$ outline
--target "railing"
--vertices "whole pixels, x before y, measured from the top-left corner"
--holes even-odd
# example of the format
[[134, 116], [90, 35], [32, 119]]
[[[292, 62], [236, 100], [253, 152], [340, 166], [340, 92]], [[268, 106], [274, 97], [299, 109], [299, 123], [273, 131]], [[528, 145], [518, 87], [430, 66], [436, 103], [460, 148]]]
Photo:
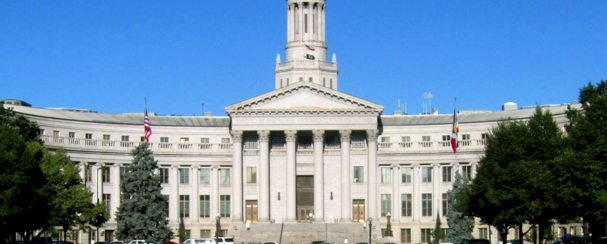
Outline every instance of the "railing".
[[423, 142], [418, 142], [418, 145], [423, 148], [428, 148], [432, 147], [433, 143], [429, 141], [421, 141]]
[[325, 149], [338, 149], [342, 148], [339, 146], [341, 145], [337, 143], [335, 144], [325, 144]]
[[460, 141], [459, 142], [459, 146], [465, 146], [463, 147], [467, 146], [470, 146], [471, 142], [470, 140], [462, 140]]
[[191, 143], [179, 143], [178, 146], [179, 149], [191, 149], [193, 146], [193, 144]]
[[[41, 136], [42, 141], [46, 144], [69, 148], [87, 148], [96, 149], [94, 148], [103, 149], [108, 148], [125, 149], [129, 150], [139, 145], [142, 142], [126, 141], [116, 141], [92, 139], [46, 136]], [[150, 143], [149, 148], [156, 151], [181, 151], [204, 152], [219, 152], [226, 153], [232, 149], [232, 143], [226, 143], [213, 144], [209, 143], [175, 143], [161, 142], [156, 144]]]
[[392, 147], [392, 143], [390, 142], [379, 142], [378, 145], [378, 147], [383, 149], [387, 148], [391, 148]]
[[440, 145], [443, 147], [450, 147], [451, 145], [451, 141], [440, 141], [439, 144]]
[[299, 144], [298, 142], [297, 147], [297, 149], [313, 149], [313, 144], [309, 143], [311, 144]]
[[317, 60], [299, 60], [295, 61], [289, 61], [275, 64], [277, 68], [301, 67], [326, 67], [335, 68], [337, 67], [337, 63], [323, 61]]
[[477, 145], [480, 146], [482, 145], [483, 146], [487, 145], [486, 144], [486, 139], [478, 139], [477, 141]]
[[411, 148], [413, 143], [411, 142], [400, 142], [398, 143], [399, 147], [404, 148]]

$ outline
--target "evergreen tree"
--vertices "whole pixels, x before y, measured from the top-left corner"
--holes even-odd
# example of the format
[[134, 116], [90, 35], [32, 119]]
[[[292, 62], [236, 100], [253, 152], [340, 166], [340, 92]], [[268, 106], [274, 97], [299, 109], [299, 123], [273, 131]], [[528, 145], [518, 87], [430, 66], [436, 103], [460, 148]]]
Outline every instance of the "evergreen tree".
[[122, 181], [120, 186], [123, 196], [123, 200], [120, 205], [116, 214], [117, 227], [116, 232], [116, 238], [128, 241], [136, 239], [159, 241], [167, 241], [173, 238], [173, 233], [168, 224], [167, 215], [168, 197], [161, 195], [161, 181], [160, 176], [154, 173], [158, 167], [157, 163], [154, 159], [152, 153], [148, 148], [149, 144], [143, 143], [132, 150], [133, 159], [132, 163], [126, 167], [127, 173]]
[[471, 239], [473, 238], [472, 234], [471, 234], [474, 228], [474, 218], [466, 215], [455, 208], [456, 201], [458, 196], [458, 193], [467, 187], [467, 184], [462, 184], [462, 180], [458, 170], [456, 170], [455, 175], [455, 180], [453, 184], [453, 189], [447, 192], [448, 196], [448, 205], [447, 218], [449, 229], [447, 230], [446, 237], [447, 242], [452, 243], [461, 243], [462, 240], [467, 239]]
[[433, 243], [436, 244], [440, 244], [440, 240], [444, 240], [445, 238], [445, 236], [441, 230], [441, 222], [439, 214], [437, 210], [437, 216], [435, 224], [435, 227], [432, 233]]

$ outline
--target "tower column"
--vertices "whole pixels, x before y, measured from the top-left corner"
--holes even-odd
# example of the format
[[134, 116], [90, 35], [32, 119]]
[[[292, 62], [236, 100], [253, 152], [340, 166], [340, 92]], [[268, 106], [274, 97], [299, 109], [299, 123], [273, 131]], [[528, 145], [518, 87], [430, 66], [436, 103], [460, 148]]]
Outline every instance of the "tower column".
[[270, 197], [269, 170], [269, 142], [270, 132], [266, 130], [258, 130], [259, 140], [259, 168], [258, 172], [259, 186], [258, 184], [259, 197], [258, 201], [259, 205], [258, 212], [259, 210], [259, 222], [269, 222], [270, 203], [269, 201]]
[[243, 145], [242, 147], [243, 131], [232, 131], [233, 149], [233, 161], [232, 168], [233, 172], [232, 195], [233, 202], [232, 203], [232, 222], [242, 222], [242, 212], [243, 208], [242, 199], [243, 192], [242, 191], [242, 153]]
[[304, 18], [303, 16], [304, 12], [303, 8], [303, 4], [301, 4], [298, 9], [298, 16], [299, 34], [298, 41], [303, 41], [304, 39]]
[[367, 130], [368, 156], [368, 179], [369, 179], [367, 192], [368, 196], [368, 216], [374, 219], [378, 219], [377, 212], [378, 214], [377, 207], [377, 161], [377, 130]]
[[351, 221], [351, 205], [350, 196], [351, 198], [350, 189], [350, 148], [351, 130], [340, 130], [341, 154], [341, 217], [341, 221], [347, 222]]
[[111, 218], [115, 221], [115, 214], [118, 209], [118, 207], [120, 204], [120, 199], [121, 193], [120, 189], [121, 179], [120, 170], [122, 166], [122, 164], [114, 164], [113, 167], [113, 193], [115, 193], [111, 197], [111, 209], [112, 213], [110, 214]]
[[286, 222], [296, 222], [296, 157], [296, 146], [297, 130], [285, 130], [286, 142], [286, 149], [287, 163], [286, 167], [287, 189], [287, 205]]
[[322, 28], [321, 35], [321, 41], [324, 42], [325, 42], [325, 12], [326, 6], [324, 5], [322, 6], [321, 15], [322, 21], [321, 30]]
[[314, 219], [316, 222], [320, 222], [324, 221], [324, 130], [313, 130], [314, 150]]
[[171, 193], [169, 199], [169, 204], [170, 208], [169, 213], [169, 218], [172, 223], [178, 223], [179, 213], [179, 184], [178, 165], [171, 165], [171, 174], [170, 181]]

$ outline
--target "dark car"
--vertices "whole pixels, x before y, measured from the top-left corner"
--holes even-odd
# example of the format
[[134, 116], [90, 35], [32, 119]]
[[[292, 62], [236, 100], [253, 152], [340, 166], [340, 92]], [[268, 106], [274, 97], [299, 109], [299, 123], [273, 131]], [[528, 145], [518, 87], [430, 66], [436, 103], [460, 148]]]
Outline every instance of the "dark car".
[[325, 241], [313, 241], [309, 244], [321, 244], [327, 242]]
[[489, 240], [485, 239], [466, 239], [461, 242], [461, 244], [490, 244]]

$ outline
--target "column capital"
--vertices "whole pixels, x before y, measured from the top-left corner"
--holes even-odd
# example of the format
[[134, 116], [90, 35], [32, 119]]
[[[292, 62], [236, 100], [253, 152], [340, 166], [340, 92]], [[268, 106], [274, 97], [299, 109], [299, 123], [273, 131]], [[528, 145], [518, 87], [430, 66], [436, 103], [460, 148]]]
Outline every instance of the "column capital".
[[179, 165], [176, 165], [174, 164], [170, 166], [170, 168], [175, 169], [179, 168]]
[[116, 163], [112, 165], [112, 167], [119, 168], [123, 166], [123, 164], [121, 163]]
[[440, 163], [432, 163], [432, 166], [435, 167], [440, 167]]
[[352, 131], [350, 130], [339, 130], [340, 138], [342, 142], [347, 141], [349, 142], [351, 138], [351, 135]]
[[297, 137], [297, 131], [295, 130], [286, 130], [285, 133], [285, 137], [287, 142], [291, 141], [292, 142], [296, 141]]
[[378, 133], [379, 132], [375, 129], [370, 129], [366, 131], [367, 136], [367, 140], [370, 141], [377, 141]]
[[270, 135], [270, 131], [264, 130], [258, 130], [257, 132], [259, 137], [259, 141], [262, 142], [269, 142]]
[[218, 165], [213, 165], [209, 168], [215, 169], [219, 169], [221, 167]]
[[325, 131], [323, 130], [314, 130], [312, 131], [313, 135], [313, 140], [316, 142], [321, 141], [319, 142], [324, 142], [324, 135]]
[[420, 166], [420, 164], [418, 163], [413, 163], [412, 166], [414, 168], [419, 168]]
[[235, 143], [241, 143], [243, 138], [243, 131], [237, 130], [233, 130], [230, 132], [232, 139], [232, 141]]
[[392, 163], [392, 167], [396, 169], [397, 169], [401, 166], [397, 163], [393, 164]]
[[193, 165], [192, 168], [195, 169], [200, 169], [201, 168], [200, 165]]

